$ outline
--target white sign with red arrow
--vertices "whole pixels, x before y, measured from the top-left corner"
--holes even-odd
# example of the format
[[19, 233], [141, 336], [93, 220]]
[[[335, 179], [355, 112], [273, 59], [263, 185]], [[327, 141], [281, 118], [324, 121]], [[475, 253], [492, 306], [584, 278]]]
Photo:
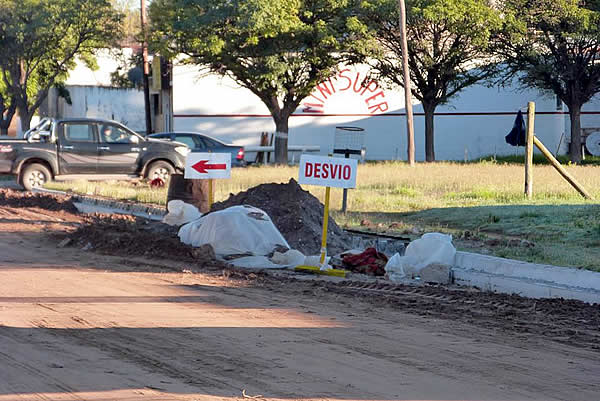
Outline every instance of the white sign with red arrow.
[[192, 152], [187, 154], [184, 176], [187, 179], [211, 179], [215, 178], [220, 179], [226, 179], [231, 177], [231, 153], [196, 153]]

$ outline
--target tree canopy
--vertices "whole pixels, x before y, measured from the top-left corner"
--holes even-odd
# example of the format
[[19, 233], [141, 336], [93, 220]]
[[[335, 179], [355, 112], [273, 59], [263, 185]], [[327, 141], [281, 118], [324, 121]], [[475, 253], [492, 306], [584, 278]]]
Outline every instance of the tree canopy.
[[[422, 103], [425, 114], [425, 125], [426, 161], [435, 161], [434, 138], [434, 114], [436, 107], [446, 103], [462, 90], [492, 75], [495, 70], [495, 63], [490, 55], [491, 39], [497, 32], [501, 25], [499, 13], [490, 6], [488, 0], [406, 0], [408, 61], [412, 85], [411, 92]], [[369, 60], [375, 76], [382, 80], [403, 87], [403, 80], [401, 42], [397, 0], [364, 0], [361, 5], [361, 17], [376, 34], [381, 49]]]
[[276, 127], [275, 154], [277, 163], [287, 163], [287, 147], [288, 119], [304, 98], [308, 96], [317, 84], [335, 74], [340, 64], [351, 62], [359, 53], [358, 49], [369, 45], [365, 29], [356, 16], [354, 0], [154, 0], [150, 7], [154, 47], [164, 55], [188, 55], [187, 61], [198, 65], [201, 70], [227, 76], [259, 97], [271, 113]]
[[99, 48], [109, 47], [118, 36], [120, 23], [120, 14], [114, 10], [109, 0], [1, 0], [0, 5], [0, 48], [2, 52], [0, 59], [0, 75], [6, 92], [15, 104], [20, 116], [23, 129], [28, 129], [31, 117], [46, 97], [50, 88], [66, 79], [68, 71], [75, 66], [76, 58], [82, 59], [90, 66], [94, 66], [94, 51]]
[[555, 94], [566, 104], [569, 109], [571, 124], [571, 142], [570, 157], [572, 162], [579, 163], [582, 158], [582, 147], [580, 115], [582, 106], [600, 91], [600, 1], [558, 0], [502, 0], [501, 5], [504, 16], [504, 24], [503, 35], [499, 37], [498, 53], [504, 60], [506, 67], [505, 79], [510, 80], [517, 78], [524, 87], [539, 88]]

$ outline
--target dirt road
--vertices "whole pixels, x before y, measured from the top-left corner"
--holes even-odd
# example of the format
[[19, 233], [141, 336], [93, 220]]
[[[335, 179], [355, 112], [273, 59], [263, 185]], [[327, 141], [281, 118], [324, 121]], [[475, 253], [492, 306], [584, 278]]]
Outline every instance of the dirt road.
[[[258, 400], [600, 400], [600, 348], [596, 346], [599, 332], [594, 309], [577, 303], [552, 304], [565, 310], [553, 324], [539, 308], [546, 304], [477, 294], [449, 295], [434, 289], [414, 293], [406, 289], [361, 292], [356, 287], [227, 271], [186, 272], [198, 269], [183, 262], [170, 262], [102, 255], [75, 248], [57, 248], [54, 233], [72, 230], [80, 219], [74, 214], [37, 209], [0, 206], [0, 401], [35, 400], [244, 400], [261, 395]], [[525, 316], [522, 305], [527, 305], [531, 322], [507, 320], [506, 313]], [[469, 306], [479, 313], [466, 313]], [[546, 331], [535, 331], [540, 324]]]

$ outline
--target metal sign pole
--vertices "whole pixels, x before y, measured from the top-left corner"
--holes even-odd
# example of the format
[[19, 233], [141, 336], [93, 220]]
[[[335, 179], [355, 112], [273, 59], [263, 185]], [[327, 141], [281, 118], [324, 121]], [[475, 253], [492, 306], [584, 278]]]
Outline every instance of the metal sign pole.
[[[343, 189], [342, 209], [342, 213], [346, 213], [347, 209], [347, 205], [348, 189], [346, 188]], [[345, 158], [348, 159], [350, 156], [349, 152], [346, 152], [345, 154]]]
[[327, 249], [326, 251], [327, 241], [328, 221], [329, 215], [330, 193], [331, 187], [326, 187], [325, 197], [324, 212], [322, 235], [321, 251], [320, 260], [321, 269], [326, 269], [326, 264]]

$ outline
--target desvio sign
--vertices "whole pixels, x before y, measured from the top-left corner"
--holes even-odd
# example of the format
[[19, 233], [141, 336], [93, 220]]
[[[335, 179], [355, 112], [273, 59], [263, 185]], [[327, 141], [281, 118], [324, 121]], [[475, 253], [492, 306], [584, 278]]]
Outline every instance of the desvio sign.
[[356, 159], [335, 158], [331, 157], [302, 155], [300, 160], [299, 181], [300, 184], [316, 185], [320, 186], [344, 188], [355, 188], [356, 184], [357, 166], [358, 164]]

